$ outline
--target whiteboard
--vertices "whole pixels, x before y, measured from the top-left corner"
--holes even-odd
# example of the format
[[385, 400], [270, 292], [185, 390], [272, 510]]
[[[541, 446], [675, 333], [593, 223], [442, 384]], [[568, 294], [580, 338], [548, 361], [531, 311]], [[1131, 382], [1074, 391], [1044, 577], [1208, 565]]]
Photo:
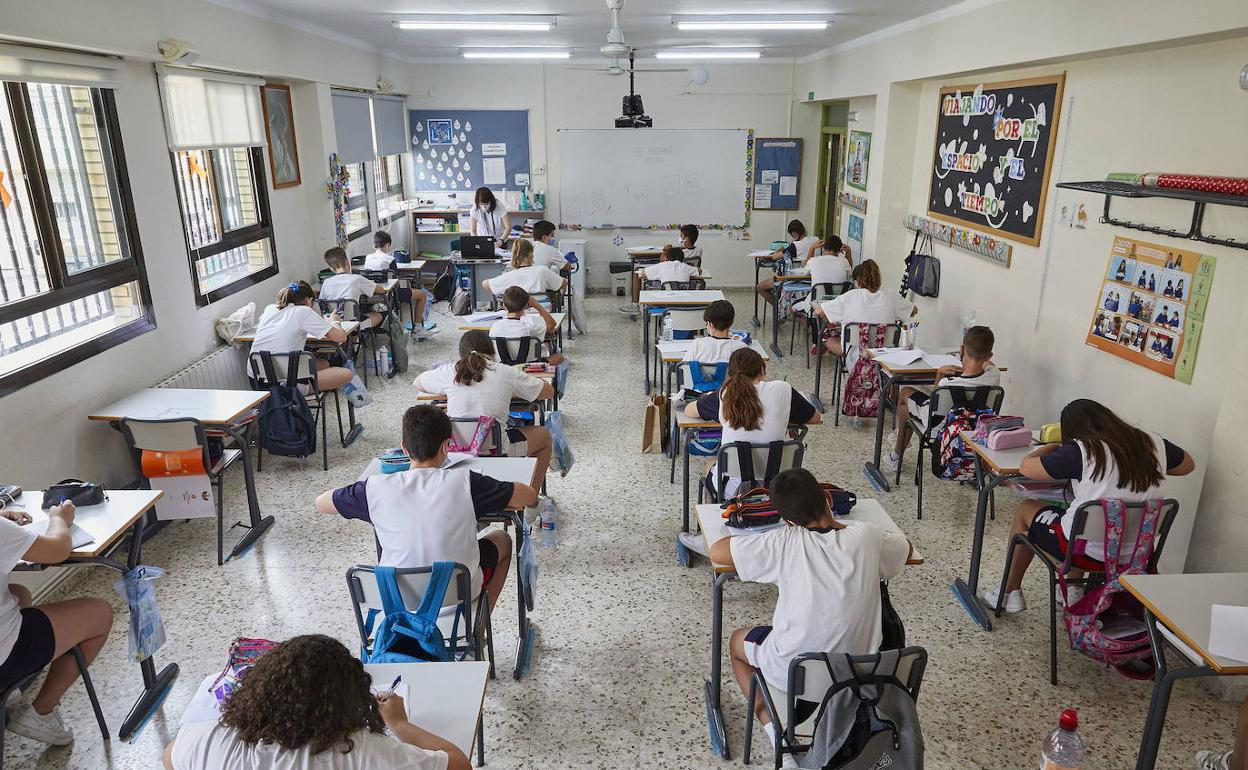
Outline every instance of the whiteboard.
[[561, 224], [588, 227], [643, 227], [687, 224], [743, 227], [746, 223], [748, 179], [747, 164], [751, 131], [743, 129], [559, 129], [558, 136], [560, 167], [559, 207]]

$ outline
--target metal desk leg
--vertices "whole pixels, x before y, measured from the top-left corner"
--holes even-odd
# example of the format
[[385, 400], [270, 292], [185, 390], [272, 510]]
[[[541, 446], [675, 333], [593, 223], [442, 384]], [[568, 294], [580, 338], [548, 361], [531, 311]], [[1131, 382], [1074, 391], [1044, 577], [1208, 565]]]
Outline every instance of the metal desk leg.
[[709, 738], [713, 753], [725, 760], [730, 758], [721, 701], [722, 637], [722, 608], [723, 586], [733, 573], [726, 572], [713, 574], [712, 587], [711, 671], [705, 686], [705, 693]]
[[531, 669], [531, 664], [534, 644], [535, 630], [527, 615], [522, 569], [518, 555], [525, 540], [523, 511], [511, 513], [511, 517], [515, 524], [515, 561], [518, 608], [518, 632], [516, 662], [513, 671], [513, 679], [518, 680]]
[[242, 525], [238, 523], [232, 526], [243, 526], [248, 530], [231, 552], [229, 558], [233, 558], [240, 555], [252, 546], [274, 523], [274, 516], [261, 517], [259, 507], [250, 455], [250, 445], [230, 426], [221, 426], [221, 429], [234, 439], [241, 449], [241, 459], [243, 466], [247, 499], [249, 511], [249, 525]]
[[643, 340], [642, 350], [645, 368], [644, 385], [644, 392], [648, 395], [651, 391], [650, 366], [650, 316], [646, 307], [642, 307], [640, 310], [642, 324]]
[[779, 315], [780, 303], [780, 299], [782, 292], [782, 283], [776, 281], [771, 292], [772, 296], [772, 322], [773, 320], [771, 350], [778, 360], [782, 360], [784, 356], [778, 344], [778, 338], [780, 322]]
[[759, 298], [757, 291], [757, 286], [759, 282], [759, 277], [761, 270], [761, 266], [760, 261], [756, 259], [755, 264], [754, 297], [754, 301], [753, 316], [751, 320], [753, 327], [757, 328], [762, 325], [758, 316]]
[[1154, 680], [1154, 684], [1136, 765], [1136, 770], [1153, 770], [1156, 760], [1171, 692], [1174, 684], [1179, 679], [1215, 676], [1215, 672], [1207, 666], [1199, 666], [1168, 670], [1165, 662], [1164, 643], [1156, 625], [1156, 618], [1146, 609], [1145, 616], [1150, 642], [1157, 668]]
[[976, 454], [975, 458], [977, 479], [981, 482], [977, 503], [968, 579], [957, 578], [950, 588], [970, 617], [986, 631], [991, 631], [993, 627], [987, 609], [979, 601], [977, 595], [980, 564], [989, 500], [996, 486], [1018, 476], [1012, 475], [993, 476], [991, 480], [984, 482], [985, 477], [980, 456]]
[[[820, 398], [822, 363], [824, 357], [825, 350], [822, 339], [822, 323], [818, 320], [819, 316], [815, 316], [815, 338], [814, 342], [817, 352], [816, 356], [815, 379], [814, 390], [811, 399], [814, 406], [822, 413], [826, 413], [826, 408]], [[813, 315], [813, 305], [811, 312]]]
[[692, 438], [692, 431], [688, 429], [682, 429], [681, 434], [683, 461], [682, 528], [682, 532], [690, 532], [690, 445]]
[[879, 490], [886, 492], [891, 490], [890, 486], [880, 468], [883, 433], [883, 421], [886, 413], [887, 389], [888, 382], [883, 367], [877, 366], [879, 374], [880, 386], [879, 401], [876, 424], [874, 451], [872, 461], [866, 464], [864, 470], [869, 482]]

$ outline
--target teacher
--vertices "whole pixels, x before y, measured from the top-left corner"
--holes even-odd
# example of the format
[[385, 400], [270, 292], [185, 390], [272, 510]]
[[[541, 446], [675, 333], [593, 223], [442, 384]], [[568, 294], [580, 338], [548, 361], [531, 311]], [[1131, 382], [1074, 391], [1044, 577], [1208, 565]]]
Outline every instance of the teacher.
[[510, 216], [505, 207], [499, 203], [490, 188], [482, 186], [475, 191], [474, 204], [470, 214], [471, 236], [488, 236], [494, 239], [496, 247], [503, 248], [511, 229]]

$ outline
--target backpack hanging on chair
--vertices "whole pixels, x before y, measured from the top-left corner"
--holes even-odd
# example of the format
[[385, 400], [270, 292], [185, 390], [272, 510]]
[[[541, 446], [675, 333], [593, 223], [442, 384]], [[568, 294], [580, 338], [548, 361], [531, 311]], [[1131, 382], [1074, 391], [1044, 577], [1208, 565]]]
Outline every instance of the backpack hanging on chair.
[[[1087, 589], [1086, 594], [1072, 605], [1067, 600], [1063, 615], [1072, 648], [1117, 669], [1122, 675], [1135, 679], [1152, 679], [1154, 664], [1142, 604], [1121, 585], [1121, 576], [1146, 574], [1154, 551], [1155, 540], [1163, 506], [1160, 500], [1145, 500], [1134, 544], [1129, 554], [1122, 553], [1127, 504], [1120, 500], [1100, 500], [1105, 519], [1104, 564], [1105, 582]], [[1146, 673], [1128, 668], [1124, 665], [1137, 660], [1149, 662]], [[1063, 598], [1067, 595], [1066, 575], [1058, 573]]]
[[[448, 662], [452, 659], [450, 648], [437, 624], [447, 588], [455, 566], [453, 562], [435, 562], [419, 608], [414, 612], [406, 610], [397, 582], [395, 567], [377, 566], [374, 571], [383, 606], [384, 616], [377, 628], [371, 649], [361, 649], [361, 662], [378, 663]], [[370, 633], [379, 610], [374, 608], [369, 610], [365, 624], [366, 635]], [[451, 638], [457, 637], [459, 617], [457, 612], [452, 629]]]
[[858, 346], [859, 354], [846, 381], [841, 413], [847, 416], [866, 417], [878, 417], [880, 393], [878, 369], [878, 364], [863, 353], [864, 349], [883, 347], [886, 334], [886, 326], [874, 325], [858, 325]]
[[937, 450], [931, 453], [932, 474], [940, 479], [959, 481], [970, 481], [976, 478], [973, 450], [967, 447], [962, 435], [962, 431], [975, 431], [980, 418], [993, 416], [992, 411], [987, 409], [976, 410], [966, 406], [956, 406], [949, 410], [935, 434]]

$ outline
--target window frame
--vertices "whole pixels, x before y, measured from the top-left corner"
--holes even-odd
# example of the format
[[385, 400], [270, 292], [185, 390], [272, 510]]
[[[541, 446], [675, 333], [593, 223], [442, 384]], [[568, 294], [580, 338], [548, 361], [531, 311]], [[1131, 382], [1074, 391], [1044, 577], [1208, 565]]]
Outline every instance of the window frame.
[[[369, 189], [372, 183], [368, 176], [371, 171], [369, 162], [364, 161], [357, 163], [346, 163], [347, 167], [360, 166], [362, 178], [360, 181], [358, 194], [347, 197], [344, 201], [344, 219], [349, 213], [362, 209], [365, 213], [365, 221], [362, 227], [346, 233], [346, 237], [349, 242], [372, 232], [373, 213], [370, 203]], [[354, 201], [359, 201], [360, 205], [350, 205]]]
[[[382, 218], [380, 209], [382, 200], [397, 195], [402, 199], [404, 192], [403, 176], [404, 172], [403, 153], [390, 156], [378, 155], [374, 162], [374, 167], [371, 172], [374, 174], [373, 187], [377, 202], [379, 226], [388, 226], [394, 222], [403, 218], [406, 213], [401, 207], [388, 217]], [[389, 157], [397, 157], [398, 181], [390, 180], [385, 170], [386, 162]], [[377, 180], [384, 178], [388, 183], [384, 189], [379, 189]], [[382, 175], [377, 174], [378, 169], [382, 169]]]
[[140, 239], [113, 89], [84, 85], [91, 93], [101, 148], [111, 162], [105, 164], [118, 232], [118, 245], [124, 257], [70, 275], [56, 218], [53, 197], [29, 100], [28, 84], [17, 81], [3, 81], [3, 89], [12, 115], [21, 163], [26, 172], [25, 186], [28, 194], [50, 290], [0, 306], [0, 324], [13, 322], [56, 307], [131, 283], [137, 283], [142, 314], [139, 318], [6, 375], [0, 375], [0, 398], [157, 328]]
[[[256, 199], [257, 222], [233, 230], [225, 231], [219, 202], [221, 173], [217, 166], [217, 150], [238, 148], [230, 147], [209, 147], [199, 149], [210, 166], [214, 197], [214, 211], [222, 231], [220, 241], [197, 248], [192, 248], [186, 220], [186, 203], [180, 182], [181, 172], [177, 156], [179, 150], [170, 151], [169, 156], [177, 190], [184, 239], [196, 305], [202, 307], [225, 298], [274, 276], [279, 272], [278, 257], [271, 218], [267, 176], [265, 174], [263, 146], [244, 147], [248, 153]], [[242, 277], [226, 285], [205, 293], [201, 291], [197, 265], [200, 261], [265, 239], [269, 241], [271, 264], [267, 267]]]

